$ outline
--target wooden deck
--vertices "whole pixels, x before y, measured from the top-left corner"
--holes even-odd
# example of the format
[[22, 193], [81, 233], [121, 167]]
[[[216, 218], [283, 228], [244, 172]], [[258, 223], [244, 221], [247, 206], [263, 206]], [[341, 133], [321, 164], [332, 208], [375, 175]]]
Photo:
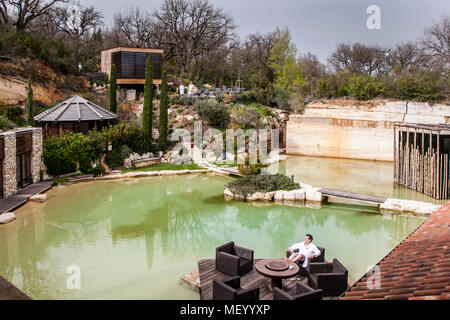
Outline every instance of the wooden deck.
[[376, 203], [380, 204], [385, 202], [388, 198], [375, 196], [361, 194], [350, 192], [336, 190], [324, 188], [319, 190], [324, 196], [330, 196], [348, 199], [362, 201]]
[[53, 181], [45, 181], [30, 185], [17, 191], [17, 193], [11, 196], [6, 198], [0, 199], [0, 214], [11, 211], [15, 209], [23, 204], [28, 201], [28, 199], [34, 195], [41, 193], [51, 188]]
[[[212, 300], [212, 286], [213, 279], [218, 279], [222, 280], [231, 277], [215, 269], [215, 259], [205, 259], [198, 261], [198, 265], [200, 277], [201, 295], [202, 300]], [[273, 293], [268, 289], [270, 279], [261, 275], [254, 269], [241, 277], [241, 287], [245, 289], [249, 288], [260, 287], [260, 300], [273, 300]], [[283, 290], [291, 294], [295, 293], [297, 281], [307, 282], [307, 278], [303, 277], [297, 277], [283, 280]], [[255, 259], [254, 264], [255, 264], [262, 259]], [[326, 300], [331, 299], [327, 297]]]
[[0, 275], [0, 300], [31, 300], [31, 298], [29, 297], [24, 293]]

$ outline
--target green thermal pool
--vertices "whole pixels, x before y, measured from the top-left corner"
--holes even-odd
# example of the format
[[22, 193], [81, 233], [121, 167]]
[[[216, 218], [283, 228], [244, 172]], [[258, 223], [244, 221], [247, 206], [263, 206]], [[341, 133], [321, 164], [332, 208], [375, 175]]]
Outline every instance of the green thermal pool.
[[[350, 277], [355, 280], [364, 274], [368, 267], [376, 263], [423, 222], [424, 218], [418, 217], [380, 214], [371, 208], [340, 205], [315, 208], [232, 201], [228, 202], [223, 199], [223, 185], [231, 180], [226, 177], [196, 174], [187, 176], [159, 177], [121, 181], [91, 182], [53, 188], [47, 192], [49, 199], [45, 204], [28, 203], [16, 211], [17, 219], [11, 224], [0, 226], [0, 274], [35, 299], [199, 299], [199, 294], [181, 281], [180, 276], [197, 268], [197, 260], [214, 257], [216, 247], [231, 240], [242, 246], [255, 249], [255, 258], [283, 257], [286, 248], [295, 242], [303, 241], [305, 233], [312, 233], [315, 244], [326, 247], [326, 259], [338, 258], [349, 270]], [[66, 283], [70, 275], [66, 270], [71, 266], [79, 266], [81, 273], [81, 290], [68, 290]]]

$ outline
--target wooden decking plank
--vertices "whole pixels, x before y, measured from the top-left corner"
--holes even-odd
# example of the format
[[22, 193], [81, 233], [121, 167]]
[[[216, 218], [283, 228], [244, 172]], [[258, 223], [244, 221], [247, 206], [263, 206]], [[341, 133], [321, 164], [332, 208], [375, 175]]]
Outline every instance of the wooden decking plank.
[[[212, 284], [214, 279], [220, 279], [222, 280], [230, 277], [230, 276], [216, 270], [215, 267], [215, 259], [209, 259], [207, 260], [200, 260], [198, 263], [200, 280], [202, 299], [205, 300], [212, 300], [213, 291]], [[241, 287], [245, 289], [256, 287], [260, 287], [260, 300], [273, 300], [273, 293], [269, 289], [269, 278], [262, 276], [254, 269], [241, 277]], [[292, 278], [283, 280], [283, 290], [291, 294], [295, 294], [297, 278]], [[307, 281], [303, 277], [301, 281], [305, 282]], [[261, 259], [256, 259], [254, 263], [258, 262]]]
[[338, 190], [324, 188], [319, 190], [319, 192], [320, 192], [326, 196], [332, 196], [350, 199], [357, 200], [372, 202], [377, 203], [383, 203], [388, 199], [384, 197], [374, 196], [362, 194], [351, 192], [342, 191]]
[[43, 192], [51, 188], [53, 181], [44, 181], [34, 184], [30, 185], [17, 191], [17, 193], [13, 195], [6, 198], [0, 199], [0, 214], [11, 211], [15, 209], [23, 204], [28, 201], [29, 198], [35, 195]]

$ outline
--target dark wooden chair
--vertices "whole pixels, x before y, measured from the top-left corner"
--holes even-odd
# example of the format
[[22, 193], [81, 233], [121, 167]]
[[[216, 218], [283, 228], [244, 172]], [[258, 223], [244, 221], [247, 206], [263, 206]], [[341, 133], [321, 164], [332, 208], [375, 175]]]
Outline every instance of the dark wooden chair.
[[213, 279], [213, 300], [259, 300], [259, 295], [260, 291], [259, 287], [252, 288], [248, 289], [244, 289], [240, 287], [240, 276], [237, 276], [222, 280]]
[[307, 285], [297, 280], [296, 289], [296, 293], [293, 295], [291, 295], [279, 288], [275, 288], [273, 294], [273, 299], [276, 300], [322, 300], [322, 289], [313, 289]]
[[333, 262], [329, 262], [311, 263], [307, 266], [308, 278], [308, 284], [311, 288], [316, 289], [323, 289], [323, 296], [339, 296], [348, 289], [348, 271], [337, 259], [333, 259]]
[[254, 254], [253, 250], [240, 247], [234, 244], [234, 242], [230, 242], [217, 248], [216, 249], [216, 269], [226, 274], [234, 276], [237, 275], [243, 275], [247, 273], [253, 269], [253, 260]]
[[[325, 248], [321, 247], [318, 246], [317, 248], [319, 249], [321, 253], [320, 256], [314, 258], [309, 261], [309, 263], [313, 263], [324, 262], [325, 260]], [[298, 261], [296, 262], [300, 269], [298, 274], [301, 276], [303, 276], [307, 277], [308, 275], [307, 271], [306, 269], [302, 267], [303, 261]], [[286, 252], [286, 257], [289, 258], [290, 254], [288, 249]]]

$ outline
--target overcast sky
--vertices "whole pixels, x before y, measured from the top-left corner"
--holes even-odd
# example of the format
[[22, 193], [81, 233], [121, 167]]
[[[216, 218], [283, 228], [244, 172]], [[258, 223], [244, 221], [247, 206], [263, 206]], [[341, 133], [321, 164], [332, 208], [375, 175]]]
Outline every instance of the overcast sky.
[[[326, 62], [327, 58], [338, 43], [359, 41], [369, 44], [378, 44], [382, 46], [391, 46], [396, 43], [414, 40], [421, 36], [424, 27], [431, 24], [433, 20], [437, 20], [444, 14], [450, 14], [450, 0], [277, 0], [273, 1], [257, 0], [210, 0], [216, 5], [232, 16], [238, 28], [237, 33], [241, 38], [251, 33], [259, 32], [264, 33], [274, 30], [276, 26], [286, 26], [290, 29], [297, 47], [300, 53], [312, 52], [317, 55], [322, 62]], [[106, 23], [111, 24], [115, 13], [122, 11], [127, 8], [136, 7], [153, 12], [155, 8], [159, 8], [163, 0], [80, 0], [81, 4], [85, 6], [93, 5], [104, 14]], [[369, 16], [366, 12], [369, 5], [378, 5], [381, 10], [381, 30], [369, 30], [365, 24]]]

